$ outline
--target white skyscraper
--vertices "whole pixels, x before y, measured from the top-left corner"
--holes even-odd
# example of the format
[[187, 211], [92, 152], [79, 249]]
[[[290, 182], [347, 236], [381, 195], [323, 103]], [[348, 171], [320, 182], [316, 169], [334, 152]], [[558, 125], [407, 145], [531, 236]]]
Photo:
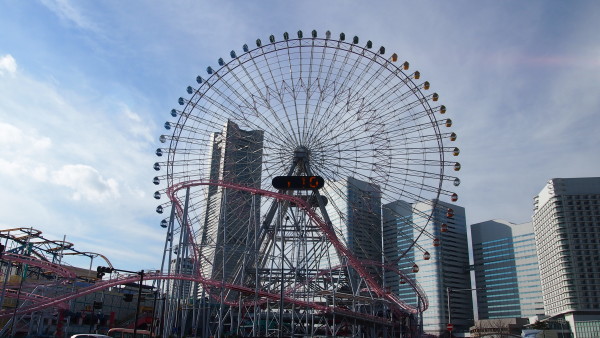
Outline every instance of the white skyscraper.
[[600, 177], [592, 178], [552, 178], [534, 199], [534, 207], [533, 224], [539, 260], [544, 307], [547, 315], [554, 316], [564, 316], [569, 323], [576, 337], [600, 337]]

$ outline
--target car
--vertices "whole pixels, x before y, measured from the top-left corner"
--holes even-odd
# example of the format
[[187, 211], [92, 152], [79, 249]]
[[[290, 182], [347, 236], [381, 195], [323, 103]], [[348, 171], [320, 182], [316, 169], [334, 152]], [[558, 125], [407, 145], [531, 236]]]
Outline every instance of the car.
[[71, 338], [93, 338], [106, 337], [110, 337], [110, 336], [99, 334], [93, 334], [90, 333], [86, 334], [76, 334], [71, 336]]
[[[113, 328], [108, 331], [108, 333], [109, 337], [114, 338], [133, 338], [133, 335], [134, 329], [126, 328]], [[157, 336], [155, 334], [151, 334], [150, 331], [146, 330], [140, 330], [138, 329], [136, 333], [137, 337], [140, 338], [149, 338]]]

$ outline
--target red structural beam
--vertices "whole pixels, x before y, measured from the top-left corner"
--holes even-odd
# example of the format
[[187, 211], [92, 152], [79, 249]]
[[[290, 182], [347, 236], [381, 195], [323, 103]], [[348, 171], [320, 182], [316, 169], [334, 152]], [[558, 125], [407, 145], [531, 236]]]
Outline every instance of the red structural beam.
[[[403, 312], [416, 313], [423, 310], [411, 306], [400, 299], [397, 296], [385, 291], [366, 270], [365, 266], [371, 264], [364, 264], [349, 251], [339, 240], [331, 227], [325, 223], [321, 217], [317, 215], [308, 202], [295, 196], [231, 183], [222, 181], [193, 180], [195, 181], [182, 182], [167, 188], [167, 194], [176, 207], [179, 212], [183, 215], [183, 209], [180, 201], [176, 194], [180, 191], [195, 186], [216, 186], [244, 191], [294, 203], [301, 209], [316, 223], [319, 228], [327, 237], [337, 251], [347, 258], [350, 266], [357, 271], [371, 289], [379, 296], [395, 305], [394, 309], [397, 314]], [[194, 251], [194, 256], [198, 259], [201, 255], [197, 245], [193, 245]], [[415, 289], [421, 299], [425, 299], [426, 297], [422, 290]], [[186, 219], [184, 224], [192, 230], [190, 222]], [[189, 239], [193, 242], [192, 235]]]

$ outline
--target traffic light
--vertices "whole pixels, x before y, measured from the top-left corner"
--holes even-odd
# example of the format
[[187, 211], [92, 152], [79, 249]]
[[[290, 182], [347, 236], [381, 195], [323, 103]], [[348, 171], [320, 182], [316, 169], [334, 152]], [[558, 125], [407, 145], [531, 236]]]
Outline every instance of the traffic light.
[[126, 302], [132, 302], [133, 300], [133, 294], [124, 294], [124, 296], [123, 300]]
[[102, 309], [103, 305], [103, 302], [98, 302], [94, 301], [93, 304], [93, 308], [96, 309]]
[[98, 266], [97, 269], [97, 278], [100, 279], [104, 276], [105, 273], [112, 273], [114, 269], [109, 267]]

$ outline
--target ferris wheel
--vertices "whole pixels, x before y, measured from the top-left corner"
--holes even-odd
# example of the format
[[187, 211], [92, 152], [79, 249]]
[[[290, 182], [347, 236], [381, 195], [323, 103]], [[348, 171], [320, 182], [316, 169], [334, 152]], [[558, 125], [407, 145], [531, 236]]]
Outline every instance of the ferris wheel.
[[[371, 40], [361, 44], [358, 37], [347, 38], [343, 32], [335, 39], [328, 30], [322, 38], [313, 30], [308, 37], [299, 30], [295, 37], [285, 32], [280, 40], [271, 35], [267, 41], [256, 40], [254, 46], [244, 45], [241, 53], [231, 51], [228, 59], [219, 58], [215, 67], [210, 66], [178, 101], [180, 107], [171, 111], [171, 119], [163, 125], [167, 132], [159, 137], [163, 146], [155, 151], [160, 160], [153, 165], [158, 174], [153, 182], [161, 188], [154, 194], [161, 202], [156, 211], [167, 216], [160, 224], [168, 230], [169, 253], [177, 257], [173, 272], [183, 273], [185, 260], [191, 263], [186, 268], [207, 281], [220, 281], [227, 288], [200, 282], [203, 295], [222, 305], [215, 316], [217, 331], [236, 326], [236, 334], [269, 334], [269, 328], [260, 326], [265, 316], [279, 323], [280, 333], [301, 327], [314, 333], [323, 328], [306, 325], [309, 314], [328, 312], [320, 307], [336, 298], [340, 304], [330, 307], [339, 318], [357, 318], [375, 323], [397, 310], [406, 313], [423, 311], [426, 306], [421, 298], [414, 307], [385, 290], [385, 279], [390, 271], [408, 279], [403, 269], [418, 270], [418, 264], [401, 266], [408, 252], [422, 251], [425, 260], [430, 254], [418, 243], [424, 239], [440, 244], [438, 236], [426, 228], [440, 200], [456, 201], [458, 196], [446, 187], [460, 185], [460, 179], [448, 173], [460, 170], [460, 164], [454, 160], [459, 148], [444, 146], [458, 137], [449, 128], [452, 122], [427, 81], [396, 54], [387, 55], [384, 47], [374, 48]], [[405, 224], [399, 234], [409, 242], [392, 256], [383, 255], [386, 219]], [[371, 299], [369, 308], [357, 306], [357, 299]], [[427, 211], [416, 211], [411, 207], [418, 203], [428, 205]], [[415, 211], [419, 214], [420, 223], [404, 216]], [[338, 335], [345, 327], [334, 320]], [[382, 312], [381, 308], [391, 304], [391, 311]]]

